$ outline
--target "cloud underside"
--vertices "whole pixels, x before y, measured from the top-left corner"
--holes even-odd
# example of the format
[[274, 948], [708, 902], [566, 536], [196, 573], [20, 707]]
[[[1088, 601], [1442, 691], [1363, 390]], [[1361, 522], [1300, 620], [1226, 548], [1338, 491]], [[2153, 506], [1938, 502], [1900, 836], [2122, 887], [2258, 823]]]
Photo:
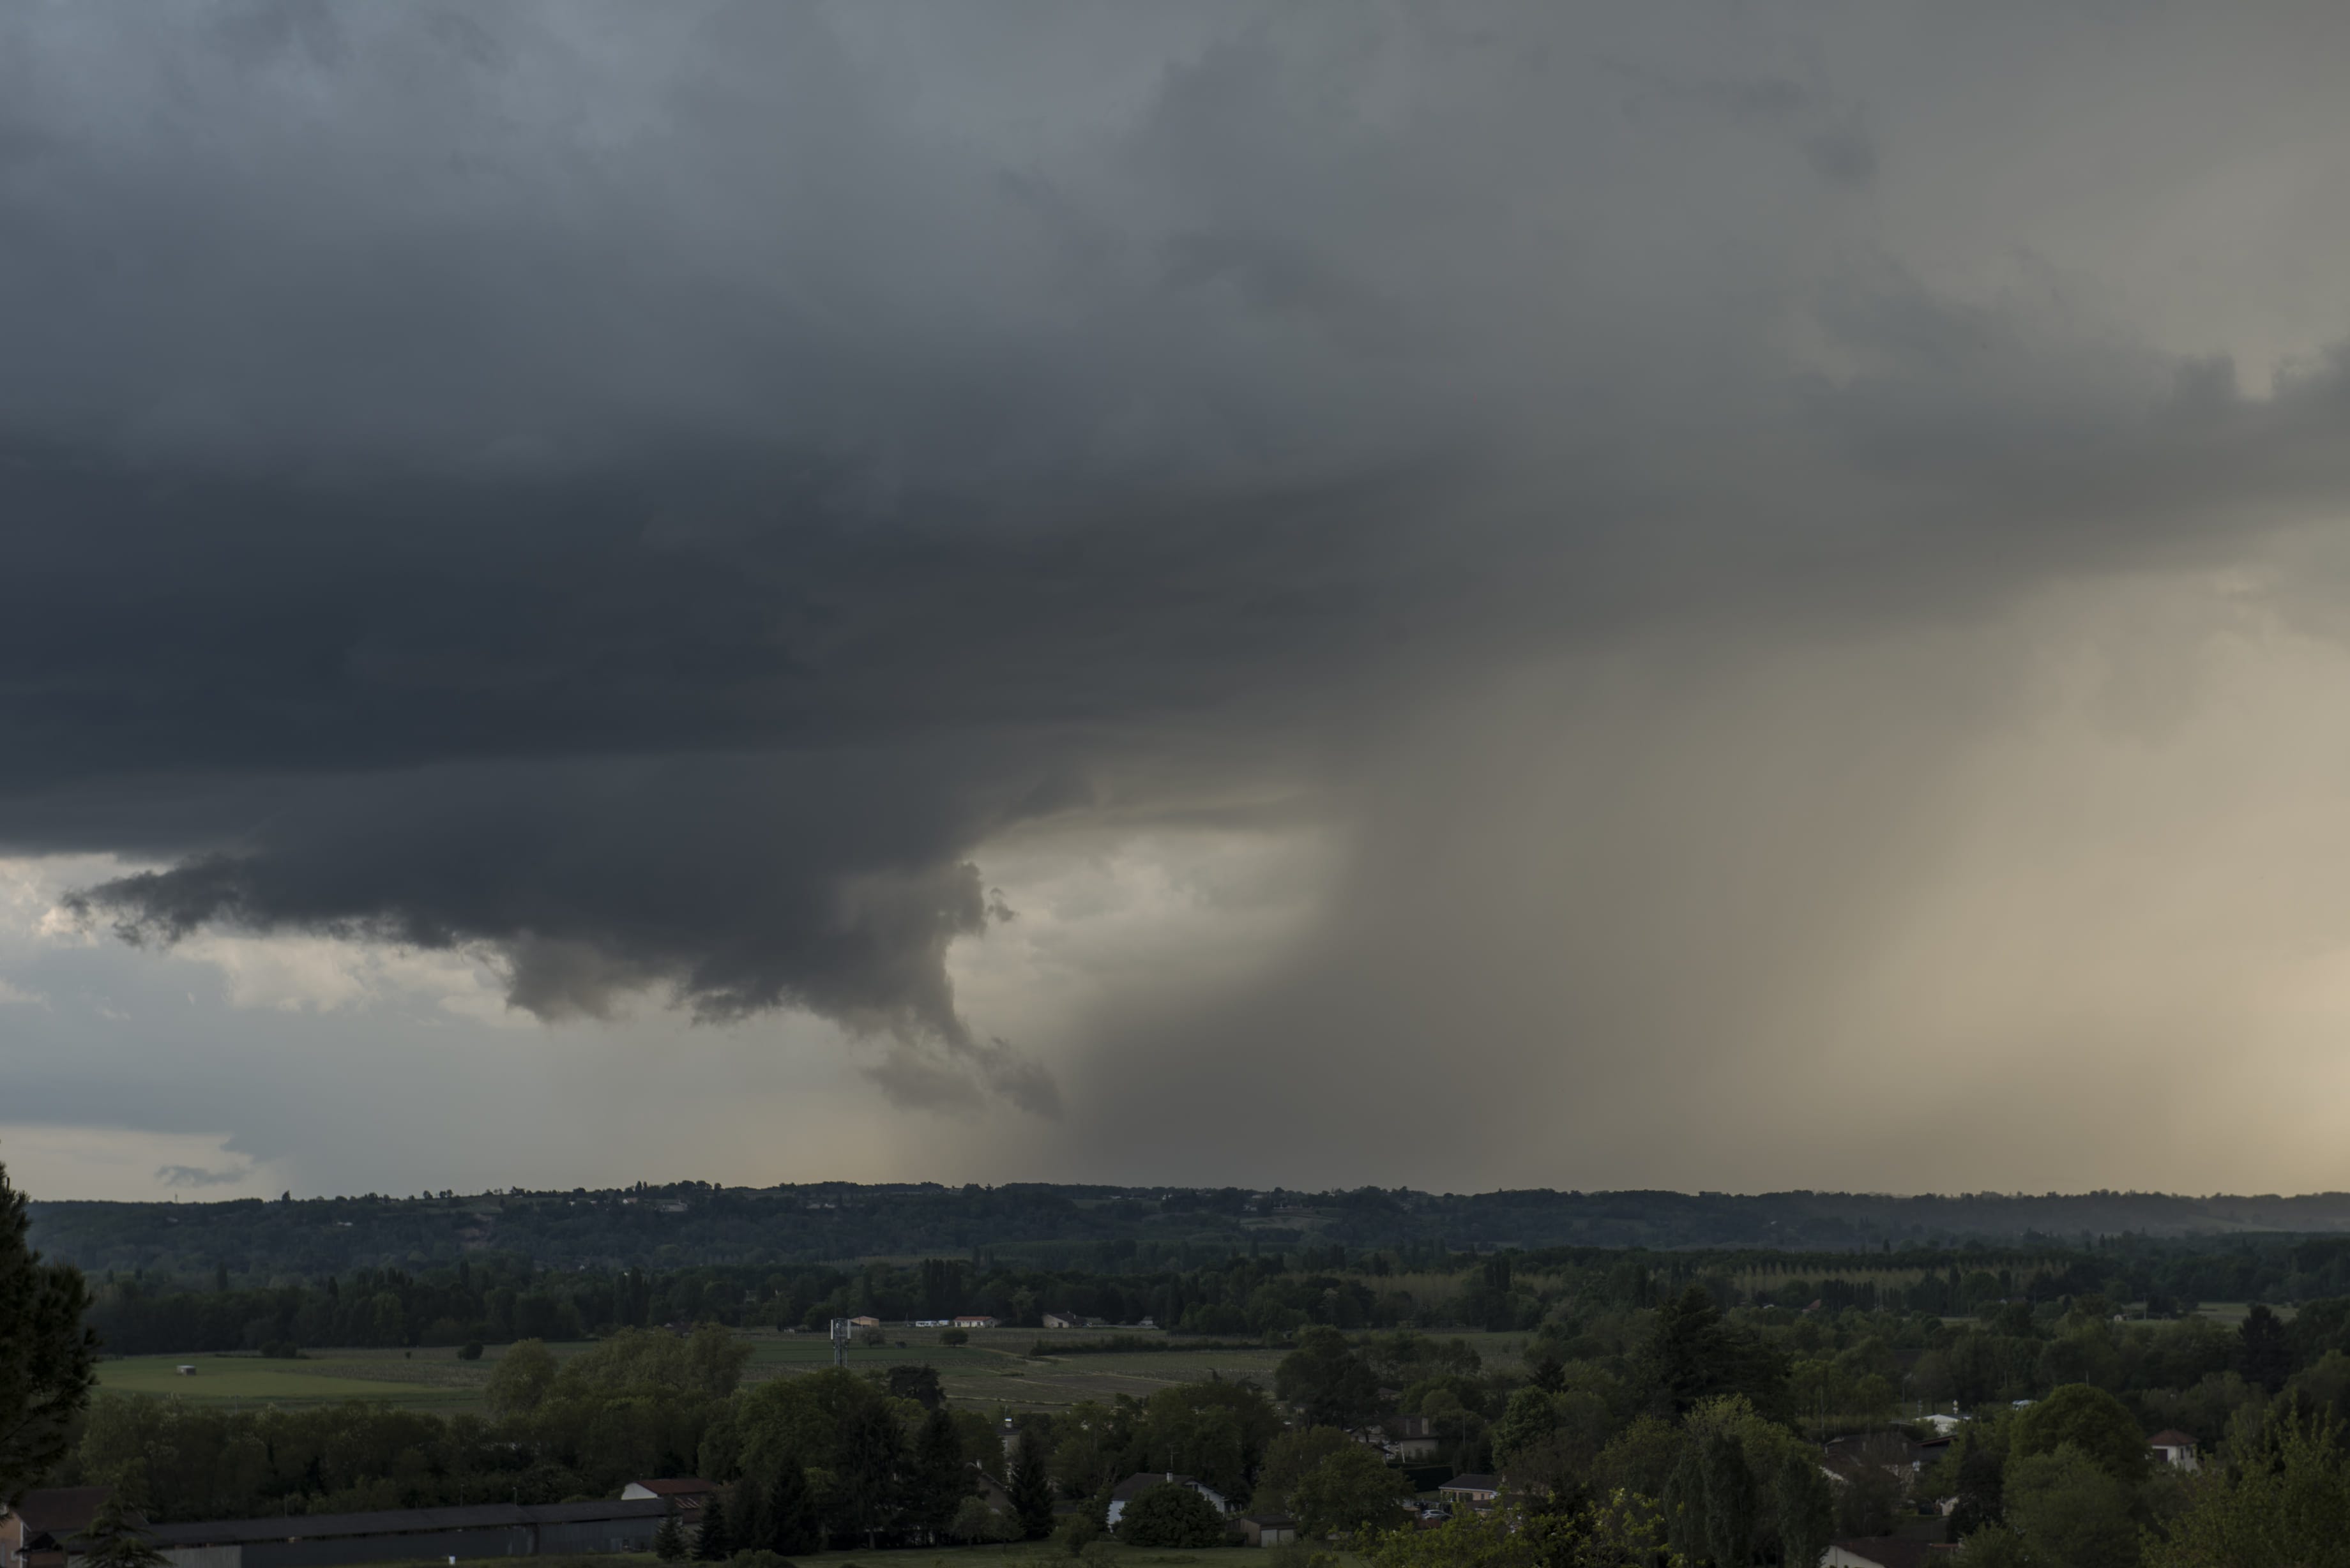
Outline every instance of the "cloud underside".
[[[798, 1008], [882, 1042], [883, 1088], [910, 1105], [993, 1096], [1049, 1114], [1062, 1091], [1016, 1044], [959, 1011], [947, 963], [1005, 912], [975, 867], [1008, 834], [1274, 813], [1363, 825], [1365, 866], [1405, 865], [1434, 828], [1396, 794], [1453, 799], [1393, 738], [1432, 729], [1460, 759], [1488, 755], [1542, 722], [1540, 702], [1444, 729], [1542, 671], [1562, 689], [1631, 654], [1735, 664], [1898, 629], [1977, 621], [2051, 584], [2159, 569], [2218, 571], [2322, 530], [2350, 501], [2350, 363], [2318, 341], [2273, 384], [2245, 388], [2221, 344], [2183, 348], [2055, 268], [1968, 272], [1903, 215], [1988, 179], [1934, 118], [1954, 88], [1902, 118], [1917, 68], [1898, 36], [1814, 47], [1814, 16], [1715, 29], [1711, 12], [1489, 8], [1478, 27], [1369, 11], [1275, 24], [1206, 10], [1103, 12], [1047, 60], [939, 11], [910, 36], [816, 7], [218, 5], [130, 31], [100, 15], [54, 9], [0, 21], [0, 227], [10, 296], [33, 305], [0, 365], [0, 842], [17, 851], [107, 851], [159, 867], [78, 895], [77, 908], [130, 940], [168, 944], [205, 929], [327, 933], [494, 956], [515, 1004], [551, 1022], [653, 994], [713, 1021]], [[1283, 996], [1267, 1049], [1356, 1004], [1343, 951], [1410, 964], [1407, 883], [1345, 910], [1333, 930], [1383, 934], [1329, 957]], [[2095, 19], [1986, 17], [1970, 69], [2046, 41], [2053, 72]]]

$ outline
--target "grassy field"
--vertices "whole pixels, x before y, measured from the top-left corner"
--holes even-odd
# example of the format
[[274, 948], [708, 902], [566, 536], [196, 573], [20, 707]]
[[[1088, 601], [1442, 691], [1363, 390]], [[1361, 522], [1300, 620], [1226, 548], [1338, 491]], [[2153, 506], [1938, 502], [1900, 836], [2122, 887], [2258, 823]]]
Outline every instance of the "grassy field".
[[[1041, 1336], [1034, 1330], [974, 1331], [965, 1346], [942, 1345], [937, 1331], [901, 1330], [880, 1347], [850, 1346], [847, 1365], [864, 1372], [910, 1362], [934, 1366], [951, 1401], [970, 1408], [1057, 1411], [1086, 1400], [1109, 1401], [1120, 1393], [1139, 1398], [1178, 1382], [1252, 1377], [1268, 1387], [1284, 1352], [1276, 1349], [1161, 1350], [1083, 1354], [1033, 1360], [1026, 1354]], [[315, 1350], [293, 1361], [210, 1355], [109, 1358], [99, 1365], [100, 1388], [213, 1402], [303, 1405], [361, 1398], [442, 1411], [480, 1407], [483, 1386], [504, 1347], [492, 1346], [479, 1362], [461, 1362], [451, 1348]], [[762, 1330], [744, 1334], [753, 1352], [745, 1383], [810, 1373], [833, 1363], [827, 1336]], [[1522, 1366], [1523, 1334], [1463, 1334], [1491, 1367]], [[1105, 1337], [1122, 1331], [1055, 1331], [1046, 1337], [1057, 1344]], [[582, 1343], [549, 1345], [559, 1357], [577, 1354], [588, 1347]], [[192, 1377], [175, 1375], [176, 1365], [196, 1366]]]

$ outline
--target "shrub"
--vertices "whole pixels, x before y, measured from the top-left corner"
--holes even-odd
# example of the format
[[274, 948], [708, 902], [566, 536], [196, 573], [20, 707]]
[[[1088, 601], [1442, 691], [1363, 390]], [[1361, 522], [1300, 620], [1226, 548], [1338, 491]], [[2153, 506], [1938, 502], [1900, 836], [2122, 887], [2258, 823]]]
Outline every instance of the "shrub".
[[482, 1358], [484, 1347], [479, 1340], [468, 1341], [457, 1353], [458, 1359], [465, 1361], [476, 1361]]
[[967, 1344], [969, 1339], [968, 1331], [957, 1328], [951, 1328], [941, 1332], [940, 1342], [942, 1345], [958, 1346]]
[[1165, 1482], [1150, 1488], [1125, 1506], [1117, 1533], [1129, 1545], [1148, 1547], [1207, 1548], [1225, 1544], [1226, 1524], [1212, 1504], [1190, 1486]]

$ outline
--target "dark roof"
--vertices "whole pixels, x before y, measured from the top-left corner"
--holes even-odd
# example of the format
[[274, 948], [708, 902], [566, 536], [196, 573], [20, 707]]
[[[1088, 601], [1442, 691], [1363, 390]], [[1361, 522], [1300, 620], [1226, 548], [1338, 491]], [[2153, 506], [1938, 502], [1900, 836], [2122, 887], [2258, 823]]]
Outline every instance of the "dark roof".
[[2156, 1434], [2148, 1439], [2149, 1447], [2171, 1448], [2176, 1447], [2193, 1448], [2197, 1446], [2196, 1441], [2191, 1436], [2174, 1428], [2168, 1428]]
[[1839, 1539], [1833, 1542], [1835, 1547], [1879, 1565], [1879, 1568], [1924, 1568], [1929, 1554], [1928, 1543], [1901, 1537], [1882, 1536], [1878, 1537]]
[[1469, 1473], [1456, 1476], [1440, 1487], [1439, 1490], [1482, 1490], [1499, 1491], [1502, 1488], [1502, 1481], [1498, 1476], [1489, 1474]]
[[715, 1484], [698, 1478], [685, 1477], [637, 1481], [630, 1483], [643, 1488], [663, 1497], [689, 1494], [703, 1494], [714, 1492], [718, 1490]]
[[664, 1516], [668, 1504], [658, 1499], [533, 1505], [493, 1504], [327, 1515], [293, 1515], [149, 1526], [145, 1533], [161, 1548], [266, 1542], [403, 1534]]
[[1160, 1472], [1137, 1472], [1120, 1482], [1111, 1494], [1111, 1501], [1120, 1502], [1130, 1501], [1154, 1487], [1170, 1482], [1196, 1487], [1200, 1484], [1195, 1479], [1187, 1475]]
[[27, 1538], [39, 1532], [75, 1534], [88, 1525], [111, 1491], [109, 1486], [83, 1487], [28, 1490], [14, 1511], [23, 1519]]
[[1239, 1521], [1255, 1524], [1261, 1527], [1295, 1528], [1297, 1522], [1295, 1517], [1284, 1512], [1274, 1511], [1253, 1511], [1238, 1516]]

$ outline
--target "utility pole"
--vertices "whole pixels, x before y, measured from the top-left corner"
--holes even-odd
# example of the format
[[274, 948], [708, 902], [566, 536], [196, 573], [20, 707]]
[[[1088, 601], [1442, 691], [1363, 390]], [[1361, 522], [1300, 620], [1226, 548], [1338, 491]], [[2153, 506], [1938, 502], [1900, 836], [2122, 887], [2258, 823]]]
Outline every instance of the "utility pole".
[[849, 1321], [845, 1318], [834, 1318], [830, 1325], [830, 1337], [836, 1367], [846, 1366], [846, 1352], [850, 1337]]

